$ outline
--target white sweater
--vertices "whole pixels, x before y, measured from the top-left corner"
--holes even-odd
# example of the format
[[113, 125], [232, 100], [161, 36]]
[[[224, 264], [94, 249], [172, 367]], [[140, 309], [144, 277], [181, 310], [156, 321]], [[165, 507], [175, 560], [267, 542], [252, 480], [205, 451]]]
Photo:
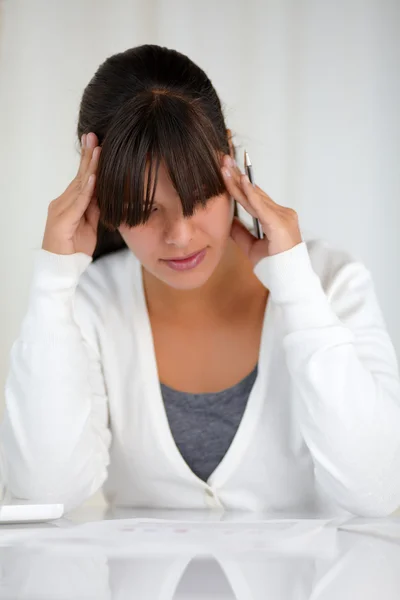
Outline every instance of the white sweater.
[[129, 248], [94, 261], [85, 253], [63, 256], [37, 249], [28, 310], [12, 349], [6, 388], [6, 409], [1, 428], [1, 439], [8, 469], [9, 490], [14, 497], [43, 502], [63, 502], [68, 510], [80, 504], [103, 485], [106, 498], [115, 504], [139, 507], [195, 508], [216, 507], [297, 514], [312, 514], [382, 516], [392, 513], [400, 504], [400, 383], [397, 359], [378, 304], [370, 273], [361, 262], [321, 240], [308, 240], [283, 253], [262, 259], [253, 271], [270, 292], [263, 327], [257, 377], [236, 435], [226, 455], [206, 483], [196, 476], [185, 463], [173, 440], [161, 395], [150, 323], [144, 296], [141, 265]]

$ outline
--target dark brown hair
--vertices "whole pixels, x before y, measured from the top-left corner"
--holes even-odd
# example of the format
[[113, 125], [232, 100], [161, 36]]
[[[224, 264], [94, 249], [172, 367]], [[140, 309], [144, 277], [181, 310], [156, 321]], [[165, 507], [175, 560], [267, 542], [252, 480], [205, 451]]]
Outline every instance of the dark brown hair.
[[[173, 49], [145, 44], [108, 57], [99, 67], [84, 91], [80, 105], [77, 129], [78, 140], [84, 133], [95, 132], [102, 147], [98, 168], [95, 192], [100, 210], [98, 237], [93, 259], [127, 247], [117, 229], [122, 222], [132, 227], [147, 222], [152, 206], [160, 161], [164, 161], [169, 175], [182, 203], [183, 215], [190, 218], [198, 206], [204, 206], [209, 198], [224, 193], [226, 189], [220, 170], [219, 153], [229, 154], [229, 143], [221, 103], [211, 82], [203, 70], [186, 56]], [[147, 185], [144, 191], [146, 164], [149, 168]], [[239, 214], [235, 203], [235, 215]]]

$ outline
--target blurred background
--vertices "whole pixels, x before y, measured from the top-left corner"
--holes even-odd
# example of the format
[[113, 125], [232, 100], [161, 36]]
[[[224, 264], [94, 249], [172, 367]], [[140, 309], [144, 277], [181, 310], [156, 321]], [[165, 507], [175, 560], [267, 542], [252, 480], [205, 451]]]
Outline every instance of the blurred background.
[[[76, 173], [79, 160], [78, 142], [75, 135], [81, 93], [99, 65], [110, 55], [144, 43], [160, 44], [184, 52], [207, 72], [223, 102], [226, 124], [232, 131], [240, 162], [245, 147], [252, 158], [257, 183], [278, 203], [296, 209], [302, 229], [347, 250], [364, 262], [373, 274], [377, 294], [395, 349], [400, 356], [400, 89], [400, 0], [249, 0], [245, 2], [217, 0], [0, 0], [0, 323], [0, 415], [11, 344], [17, 336], [27, 304], [34, 249], [40, 249], [49, 202], [62, 193]], [[242, 219], [249, 219], [240, 207]]]

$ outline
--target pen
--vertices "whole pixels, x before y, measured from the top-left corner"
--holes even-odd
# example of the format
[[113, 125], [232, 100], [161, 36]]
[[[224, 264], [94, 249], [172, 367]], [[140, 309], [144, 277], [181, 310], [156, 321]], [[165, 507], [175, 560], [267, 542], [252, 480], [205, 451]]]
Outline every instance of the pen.
[[[245, 149], [244, 154], [244, 168], [247, 175], [252, 185], [255, 185], [254, 181], [253, 168], [248, 154]], [[259, 219], [253, 216], [253, 223], [256, 235], [257, 238], [262, 239], [264, 238], [264, 234]]]

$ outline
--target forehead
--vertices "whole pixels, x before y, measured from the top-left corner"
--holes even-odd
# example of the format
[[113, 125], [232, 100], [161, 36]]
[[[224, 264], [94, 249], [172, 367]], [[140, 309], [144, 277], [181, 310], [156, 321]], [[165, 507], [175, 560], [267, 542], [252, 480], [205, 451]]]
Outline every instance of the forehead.
[[[167, 168], [164, 160], [160, 159], [157, 176], [157, 187], [156, 194], [159, 189], [167, 191], [174, 192], [175, 190]], [[146, 162], [144, 177], [145, 179], [145, 187], [147, 184], [148, 176], [149, 174], [150, 160], [148, 155]], [[222, 167], [224, 153], [218, 151], [218, 159]], [[153, 160], [152, 168], [153, 168], [152, 178], [154, 182], [156, 164], [157, 160]]]
[[[155, 201], [159, 198], [160, 194], [165, 197], [167, 195], [178, 195], [174, 187], [164, 161], [162, 159], [158, 167], [157, 177], [157, 181], [155, 193]], [[147, 161], [144, 174], [145, 180], [145, 188], [147, 185], [148, 180], [150, 163]], [[152, 181], [155, 182], [155, 175], [156, 161], [154, 161], [153, 166]]]

